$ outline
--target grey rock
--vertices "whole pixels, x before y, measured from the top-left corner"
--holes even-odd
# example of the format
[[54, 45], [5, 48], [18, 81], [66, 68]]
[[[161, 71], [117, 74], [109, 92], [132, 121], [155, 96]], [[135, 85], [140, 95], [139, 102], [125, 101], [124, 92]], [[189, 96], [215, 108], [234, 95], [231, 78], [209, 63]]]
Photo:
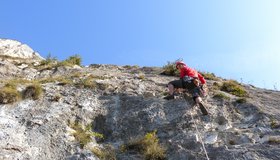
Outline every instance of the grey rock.
[[12, 77], [18, 77], [20, 75], [21, 69], [17, 67], [17, 66], [12, 63], [8, 61], [0, 61], [0, 76], [2, 79]]
[[[201, 144], [205, 144], [209, 158], [214, 160], [249, 159], [269, 160], [280, 159], [280, 149], [277, 140], [280, 136], [279, 128], [275, 128], [274, 124], [279, 124], [279, 106], [280, 92], [270, 91], [248, 86], [243, 86], [250, 94], [247, 102], [243, 104], [236, 104], [235, 101], [238, 97], [231, 95], [231, 100], [225, 101], [217, 101], [211, 91], [207, 100], [207, 106], [211, 116], [203, 116], [199, 109], [193, 105], [191, 97], [187, 103], [180, 93], [177, 99], [168, 101], [164, 100], [165, 85], [177, 77], [169, 77], [158, 74], [159, 68], [133, 68], [110, 65], [91, 65], [87, 67], [61, 67], [40, 71], [28, 66], [20, 67], [10, 61], [2, 60], [0, 64], [0, 78], [11, 79], [21, 77], [32, 80], [58, 76], [68, 76], [79, 71], [86, 76], [92, 75], [96, 77], [94, 81], [99, 85], [96, 89], [80, 88], [71, 84], [62, 86], [55, 82], [42, 84], [44, 92], [42, 97], [36, 101], [24, 99], [12, 104], [0, 104], [0, 159], [39, 160], [54, 160], [67, 159], [71, 160], [98, 159], [90, 150], [95, 146], [112, 145], [116, 152], [117, 159], [144, 159], [142, 154], [134, 150], [129, 150], [125, 152], [119, 152], [120, 147], [133, 140], [143, 137], [148, 133], [156, 130], [159, 141], [166, 149], [166, 157], [171, 160], [184, 159], [205, 159], [205, 155]], [[75, 130], [70, 127], [72, 122], [78, 122], [83, 125], [91, 125], [93, 131], [104, 135], [104, 140], [93, 136], [90, 143], [81, 148], [74, 135]], [[19, 84], [16, 89], [23, 91], [28, 84]], [[144, 74], [145, 80], [136, 77], [132, 72]], [[275, 143], [269, 143], [269, 138], [274, 138]], [[210, 88], [215, 81], [208, 80]], [[60, 96], [58, 101], [53, 100], [56, 95]], [[1, 82], [1, 86], [5, 86], [5, 82]], [[219, 84], [224, 80], [219, 79]]]
[[99, 158], [97, 157], [89, 151], [85, 150], [85, 151], [75, 153], [75, 154], [66, 158], [66, 160], [99, 160]]
[[15, 58], [19, 58], [33, 60], [31, 59], [41, 60], [43, 59], [40, 55], [28, 46], [17, 41], [8, 39], [0, 39], [0, 55], [7, 56]]

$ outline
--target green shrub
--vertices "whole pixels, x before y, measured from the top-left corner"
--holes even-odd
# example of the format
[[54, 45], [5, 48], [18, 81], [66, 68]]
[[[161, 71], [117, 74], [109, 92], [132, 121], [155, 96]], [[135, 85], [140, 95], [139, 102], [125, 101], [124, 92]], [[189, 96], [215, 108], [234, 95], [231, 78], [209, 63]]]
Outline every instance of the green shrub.
[[244, 97], [247, 96], [247, 93], [245, 89], [237, 82], [233, 80], [228, 81], [224, 82], [221, 88], [221, 90], [232, 94], [240, 97]]
[[217, 82], [214, 82], [211, 88], [213, 90], [220, 90], [222, 86], [223, 85]]
[[127, 65], [123, 66], [123, 67], [128, 70], [133, 69], [138, 69], [140, 67], [137, 65], [132, 66], [130, 65]]
[[162, 74], [170, 76], [178, 76], [180, 75], [180, 71], [176, 68], [176, 62], [178, 61], [182, 61], [182, 59], [179, 59], [173, 62], [169, 62], [169, 60], [165, 66], [163, 66], [163, 70], [164, 70]]
[[143, 74], [139, 76], [138, 79], [145, 80], [145, 74], [144, 76]]
[[90, 138], [95, 137], [102, 139], [104, 138], [102, 134], [95, 132], [92, 131], [92, 127], [91, 124], [90, 124], [86, 126], [84, 126], [78, 123], [73, 123], [75, 124], [70, 124], [70, 127], [75, 130], [75, 134], [74, 132], [73, 135], [75, 138], [79, 143], [81, 148], [82, 148], [86, 145], [91, 142], [92, 139]]
[[33, 98], [31, 99], [35, 100], [39, 99], [43, 92], [43, 90], [40, 84], [35, 83], [31, 85], [30, 85], [27, 87], [26, 88], [23, 92], [23, 95], [24, 99]]
[[204, 72], [200, 72], [205, 79], [212, 80], [219, 80], [214, 73]]
[[159, 140], [156, 135], [156, 131], [153, 132], [149, 133], [148, 133], [142, 138], [136, 140], [128, 143], [127, 148], [129, 150], [135, 150], [143, 154], [146, 160], [162, 160], [166, 159], [166, 153], [165, 155], [166, 150], [159, 144]]
[[21, 99], [24, 94], [24, 92], [22, 96], [21, 93], [16, 90], [17, 86], [20, 85], [34, 83], [34, 81], [32, 81], [24, 79], [18, 78], [14, 78], [16, 79], [2, 80], [1, 83], [6, 83], [2, 89], [0, 91], [0, 103], [6, 104], [8, 103], [12, 103], [17, 101]]
[[75, 131], [75, 133], [73, 134], [75, 138], [79, 143], [81, 147], [82, 148], [92, 140], [91, 137], [93, 136], [89, 133], [91, 132], [89, 132], [84, 129], [83, 128], [83, 127], [77, 124], [76, 124], [73, 126], [72, 127]]
[[70, 63], [69, 63], [66, 61], [60, 61], [62, 62], [58, 62], [56, 66], [55, 64], [55, 68], [60, 67], [65, 67], [66, 66], [71, 67], [74, 65]]
[[97, 79], [102, 80], [106, 79], [107, 77], [102, 76], [90, 75], [89, 76], [83, 79], [80, 79], [77, 83], [76, 81], [75, 86], [80, 88], [84, 88], [97, 89], [95, 88], [102, 90], [106, 90], [110, 85], [107, 83], [97, 83], [96, 81]]
[[279, 127], [279, 125], [275, 119], [273, 118], [271, 118], [270, 121], [271, 128], [274, 129]]
[[46, 59], [41, 61], [40, 66], [44, 66], [42, 65], [48, 66], [53, 64], [57, 62], [57, 58], [56, 57], [52, 57], [51, 54], [48, 54]]
[[3, 87], [0, 91], [0, 103], [3, 104], [13, 103], [18, 101], [21, 97], [20, 93], [18, 92], [14, 86], [7, 86]]
[[77, 55], [71, 56], [67, 59], [61, 62], [61, 65], [66, 66], [70, 66], [77, 65], [81, 66], [81, 62], [82, 60], [80, 56], [76, 54]]
[[237, 103], [242, 104], [247, 102], [247, 99], [245, 98], [238, 98], [236, 101]]
[[36, 69], [41, 70], [49, 70], [53, 68], [55, 68], [58, 63], [58, 60], [54, 57], [50, 56], [52, 55], [50, 54], [49, 53], [46, 59], [41, 61], [40, 64], [41, 65], [35, 66]]
[[92, 89], [97, 88], [97, 84], [94, 80], [94, 79], [90, 77], [86, 77], [88, 78], [82, 79], [78, 82], [74, 84], [76, 85], [74, 86], [81, 88], [88, 88]]
[[117, 158], [116, 159], [116, 154], [114, 148], [112, 146], [106, 145], [105, 144], [104, 148], [99, 147], [95, 147], [91, 149], [91, 152], [95, 155], [101, 160], [116, 160]]
[[223, 93], [217, 93], [212, 97], [218, 99], [230, 100], [230, 97], [229, 97]]
[[39, 66], [35, 67], [40, 70], [47, 70], [55, 68], [62, 66], [67, 66], [71, 67], [75, 65], [79, 65], [79, 66], [81, 65], [81, 61], [82, 61], [80, 56], [78, 55], [73, 55], [75, 56], [71, 56], [65, 60], [60, 62], [55, 58], [53, 58], [50, 56], [48, 56], [46, 60], [41, 61], [41, 64]]

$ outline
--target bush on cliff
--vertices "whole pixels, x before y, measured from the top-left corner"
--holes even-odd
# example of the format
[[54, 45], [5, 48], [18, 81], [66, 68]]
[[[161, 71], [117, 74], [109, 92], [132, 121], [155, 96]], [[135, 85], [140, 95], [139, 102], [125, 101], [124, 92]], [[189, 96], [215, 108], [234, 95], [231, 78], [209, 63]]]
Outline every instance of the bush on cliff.
[[9, 86], [4, 86], [0, 91], [0, 103], [3, 104], [13, 103], [18, 101], [21, 97], [19, 92], [16, 90], [15, 86], [11, 86], [7, 85]]

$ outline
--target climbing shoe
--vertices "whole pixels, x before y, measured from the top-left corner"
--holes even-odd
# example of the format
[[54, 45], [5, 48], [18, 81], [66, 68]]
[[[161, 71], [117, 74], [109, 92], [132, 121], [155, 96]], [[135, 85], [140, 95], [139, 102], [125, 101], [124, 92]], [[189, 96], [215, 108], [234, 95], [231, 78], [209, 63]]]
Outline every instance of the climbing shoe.
[[200, 109], [203, 114], [204, 115], [208, 115], [208, 112], [206, 108], [203, 103], [199, 103], [199, 105]]
[[173, 95], [169, 95], [165, 97], [164, 98], [164, 99], [169, 100], [174, 99], [176, 97]]

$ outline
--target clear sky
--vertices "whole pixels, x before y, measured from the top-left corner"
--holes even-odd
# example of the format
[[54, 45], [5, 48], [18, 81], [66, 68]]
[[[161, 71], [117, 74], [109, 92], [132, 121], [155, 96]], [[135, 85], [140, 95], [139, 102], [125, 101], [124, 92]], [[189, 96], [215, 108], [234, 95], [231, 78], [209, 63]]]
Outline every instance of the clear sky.
[[163, 66], [168, 61], [173, 61], [181, 57], [188, 65], [198, 70], [212, 72], [219, 76], [249, 83], [260, 87], [280, 89], [280, 0], [274, 0], [79, 0], [48, 0], [44, 1], [32, 0], [2, 0], [1, 4], [0, 17], [0, 38], [14, 39], [25, 43], [45, 57], [49, 54], [61, 60], [65, 59], [71, 55], [78, 54], [82, 56], [84, 65], [95, 63], [106, 64], [150, 66]]

